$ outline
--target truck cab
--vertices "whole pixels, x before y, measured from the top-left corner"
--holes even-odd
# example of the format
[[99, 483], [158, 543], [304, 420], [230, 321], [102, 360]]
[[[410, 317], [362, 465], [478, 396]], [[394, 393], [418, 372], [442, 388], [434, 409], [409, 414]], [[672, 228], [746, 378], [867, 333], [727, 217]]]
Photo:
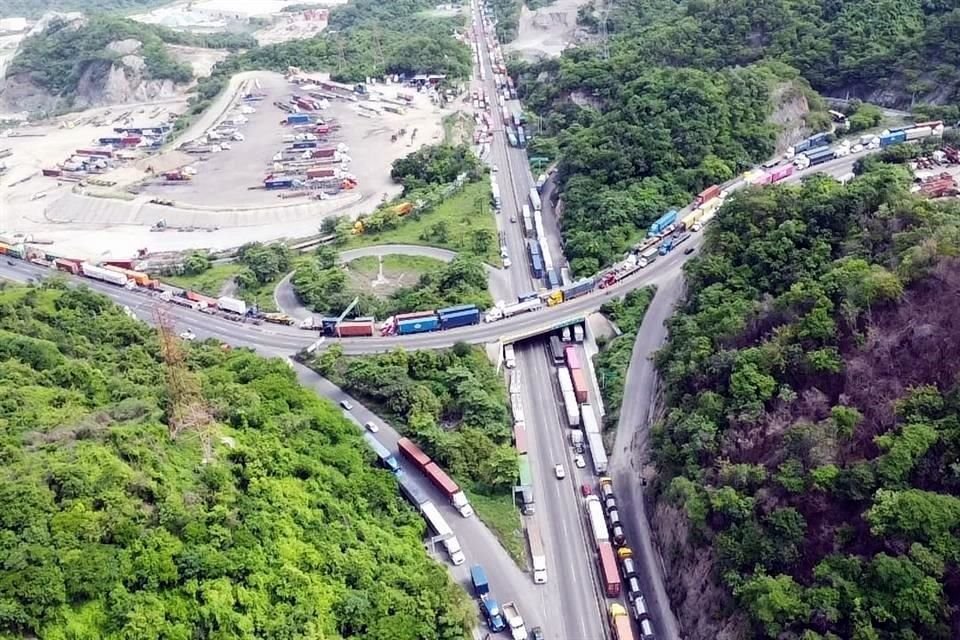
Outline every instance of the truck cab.
[[481, 609], [488, 626], [492, 632], [497, 633], [506, 629], [506, 623], [504, 620], [503, 614], [496, 600], [488, 592], [480, 597], [481, 605]]

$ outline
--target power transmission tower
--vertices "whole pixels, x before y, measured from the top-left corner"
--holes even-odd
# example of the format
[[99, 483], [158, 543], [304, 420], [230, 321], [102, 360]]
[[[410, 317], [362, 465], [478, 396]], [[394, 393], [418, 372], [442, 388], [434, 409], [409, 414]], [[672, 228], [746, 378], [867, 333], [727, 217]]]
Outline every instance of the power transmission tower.
[[205, 464], [212, 461], [212, 448], [211, 439], [216, 425], [201, 391], [199, 380], [187, 367], [173, 323], [163, 308], [156, 306], [154, 310], [163, 361], [168, 401], [167, 421], [170, 438], [175, 440], [183, 434], [198, 438], [201, 445], [203, 460]]
[[608, 9], [605, 2], [601, 0], [600, 5], [598, 9], [600, 25], [601, 53], [603, 59], [606, 60], [609, 58], [608, 33], [607, 27]]
[[385, 62], [379, 30], [379, 26], [375, 24], [373, 27], [372, 36], [374, 48], [374, 67], [378, 69], [384, 68]]

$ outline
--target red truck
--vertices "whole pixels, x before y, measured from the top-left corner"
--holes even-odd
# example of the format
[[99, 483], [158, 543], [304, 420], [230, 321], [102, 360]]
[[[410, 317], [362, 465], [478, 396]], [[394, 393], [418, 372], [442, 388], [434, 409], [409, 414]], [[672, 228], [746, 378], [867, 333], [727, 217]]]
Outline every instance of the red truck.
[[695, 206], [701, 206], [708, 201], [720, 195], [721, 189], [719, 185], [713, 185], [699, 193], [695, 200]]
[[602, 541], [598, 543], [598, 558], [602, 581], [605, 587], [605, 591], [608, 597], [614, 598], [619, 597], [621, 590], [621, 579], [618, 570], [615, 553], [611, 544], [607, 541]]
[[80, 274], [80, 264], [76, 261], [60, 258], [54, 260], [55, 267], [61, 271], [68, 272], [74, 275]]
[[586, 377], [583, 369], [571, 369], [571, 376], [574, 390], [577, 402], [582, 404], [588, 402], [588, 387], [586, 381]]
[[408, 460], [422, 472], [439, 490], [443, 492], [463, 517], [469, 517], [473, 515], [473, 510], [465, 495], [456, 483], [441, 469], [415, 444], [407, 438], [401, 438], [398, 442], [398, 447], [402, 457]]
[[526, 430], [524, 426], [518, 423], [513, 426], [515, 446], [518, 454], [522, 454], [527, 453]]

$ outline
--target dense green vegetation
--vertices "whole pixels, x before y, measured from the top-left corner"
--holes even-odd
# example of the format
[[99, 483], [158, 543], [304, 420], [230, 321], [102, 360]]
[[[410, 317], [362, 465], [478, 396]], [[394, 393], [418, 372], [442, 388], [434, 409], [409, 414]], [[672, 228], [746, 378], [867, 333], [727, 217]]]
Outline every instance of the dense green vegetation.
[[960, 283], [960, 208], [908, 197], [909, 178], [903, 168], [877, 163], [846, 187], [823, 175], [802, 184], [744, 191], [725, 204], [709, 232], [702, 254], [688, 265], [689, 300], [671, 322], [669, 344], [658, 358], [668, 401], [667, 420], [655, 431], [655, 452], [665, 498], [682, 509], [690, 521], [691, 543], [712, 548], [719, 577], [754, 624], [756, 638], [931, 640], [955, 637], [960, 596], [953, 585], [960, 570], [960, 488], [955, 461], [960, 450], [960, 390], [957, 377], [960, 337], [953, 320], [958, 312], [956, 296], [943, 296]]
[[398, 313], [436, 309], [459, 304], [475, 304], [483, 310], [493, 305], [487, 289], [487, 269], [480, 260], [471, 256], [459, 256], [449, 263], [423, 274], [415, 285], [397, 289], [384, 299], [366, 291], [359, 291], [349, 285], [347, 273], [337, 263], [337, 255], [333, 249], [322, 247], [317, 253], [315, 259], [296, 269], [291, 282], [300, 300], [319, 314], [336, 316], [342, 313], [356, 296], [360, 299], [352, 315], [382, 318]]
[[518, 470], [504, 384], [480, 348], [458, 343], [453, 349], [438, 351], [406, 351], [398, 349], [389, 353], [359, 357], [344, 357], [339, 346], [332, 347], [314, 359], [312, 366], [323, 375], [349, 392], [374, 404], [402, 433], [415, 441], [473, 495], [483, 496], [473, 504], [481, 517], [497, 530], [505, 546], [517, 557], [523, 556], [518, 515], [512, 504], [511, 494]]
[[654, 285], [631, 291], [622, 299], [616, 299], [604, 304], [601, 308], [602, 313], [623, 332], [611, 340], [601, 345], [601, 351], [593, 358], [606, 410], [604, 420], [606, 427], [615, 427], [619, 420], [620, 409], [622, 405], [625, 380], [638, 330], [656, 291]]
[[455, 145], [444, 144], [427, 146], [405, 157], [394, 161], [391, 171], [391, 177], [394, 181], [403, 185], [405, 197], [418, 191], [452, 183], [463, 174], [468, 180], [476, 180], [483, 176], [481, 162], [467, 144]]
[[0, 5], [0, 17], [13, 16], [21, 16], [31, 18], [36, 18], [48, 11], [70, 12], [79, 11], [86, 13], [141, 10], [165, 4], [165, 0], [4, 0]]
[[199, 440], [188, 432], [172, 440], [166, 423], [168, 402], [155, 334], [114, 307], [105, 297], [52, 282], [38, 288], [0, 288], [0, 533], [0, 636], [56, 638], [360, 638], [426, 640], [464, 638], [473, 621], [471, 607], [440, 566], [426, 557], [422, 544], [424, 521], [400, 499], [393, 476], [377, 469], [356, 428], [331, 405], [297, 384], [293, 371], [280, 360], [265, 360], [246, 350], [224, 350], [215, 342], [186, 346], [186, 361], [213, 414], [213, 461], [203, 465]]
[[244, 34], [218, 33], [199, 35], [180, 32], [119, 17], [104, 15], [94, 15], [78, 26], [74, 21], [53, 20], [44, 32], [26, 39], [6, 71], [6, 75], [27, 74], [34, 83], [55, 95], [71, 98], [82, 75], [94, 64], [106, 65], [121, 59], [121, 55], [106, 48], [112, 42], [125, 39], [136, 39], [144, 45], [134, 54], [143, 57], [146, 67], [146, 77], [154, 79], [169, 79], [177, 83], [188, 83], [193, 77], [190, 66], [172, 59], [163, 44], [175, 44], [232, 49], [256, 45], [252, 37]]

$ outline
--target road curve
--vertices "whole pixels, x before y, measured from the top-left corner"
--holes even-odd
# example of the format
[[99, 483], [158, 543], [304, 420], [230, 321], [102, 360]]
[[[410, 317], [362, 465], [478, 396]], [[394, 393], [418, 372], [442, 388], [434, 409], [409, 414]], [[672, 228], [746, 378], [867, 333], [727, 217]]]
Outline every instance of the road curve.
[[652, 614], [658, 640], [680, 640], [679, 628], [665, 588], [661, 557], [654, 544], [645, 510], [641, 477], [643, 470], [649, 459], [649, 429], [654, 413], [657, 385], [657, 374], [652, 358], [665, 342], [667, 337], [666, 321], [671, 315], [684, 290], [682, 273], [675, 273], [659, 281], [657, 292], [638, 330], [625, 380], [622, 405], [615, 439], [610, 458], [610, 471], [621, 507], [621, 513], [625, 514], [624, 525], [634, 553], [639, 557], [639, 566], [645, 568], [641, 586], [648, 609]]

